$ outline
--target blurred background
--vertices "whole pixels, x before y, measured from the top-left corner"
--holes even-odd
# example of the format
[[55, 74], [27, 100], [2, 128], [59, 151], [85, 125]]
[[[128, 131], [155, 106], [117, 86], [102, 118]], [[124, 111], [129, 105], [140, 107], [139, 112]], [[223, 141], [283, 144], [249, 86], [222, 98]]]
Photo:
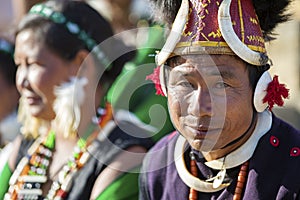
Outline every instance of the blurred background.
[[267, 47], [269, 55], [273, 62], [273, 66], [271, 68], [271, 73], [279, 76], [279, 81], [286, 84], [290, 91], [290, 98], [285, 101], [284, 107], [280, 108], [275, 106], [274, 112], [279, 116], [289, 122], [297, 128], [300, 129], [300, 0], [294, 0], [289, 8], [288, 12], [293, 14], [291, 19], [289, 22], [282, 24], [277, 27], [275, 31], [278, 35], [276, 40], [270, 42]]

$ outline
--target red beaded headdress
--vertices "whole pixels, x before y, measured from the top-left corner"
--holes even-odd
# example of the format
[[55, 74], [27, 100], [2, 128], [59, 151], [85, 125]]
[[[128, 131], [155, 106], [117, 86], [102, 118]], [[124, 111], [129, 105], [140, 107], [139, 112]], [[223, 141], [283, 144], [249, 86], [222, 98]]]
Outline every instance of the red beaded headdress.
[[[266, 53], [265, 44], [265, 38], [270, 39], [273, 31], [277, 24], [288, 20], [289, 15], [284, 14], [287, 6], [291, 0], [152, 0], [160, 13], [167, 24], [173, 23], [170, 33], [162, 50], [157, 54], [156, 59], [157, 64], [161, 66], [165, 63], [167, 59], [175, 55], [200, 54], [217, 54], [236, 55], [247, 63], [257, 66], [262, 66], [268, 64], [269, 59]], [[254, 104], [257, 111], [261, 112], [269, 105], [270, 110], [273, 106], [273, 104], [283, 97], [288, 97], [288, 90], [284, 88], [284, 93], [277, 93], [270, 96], [268, 86], [277, 84], [269, 84], [272, 80], [268, 72], [265, 72], [259, 81], [255, 90], [254, 97]], [[156, 87], [160, 89], [158, 93], [166, 94], [164, 79], [157, 77], [160, 73], [160, 77], [164, 76], [164, 69], [161, 67], [160, 71], [156, 70], [156, 75], [148, 76], [147, 79], [154, 79]]]
[[166, 59], [173, 55], [198, 54], [222, 54], [237, 55], [242, 59], [251, 64], [260, 66], [265, 64], [269, 61], [266, 55], [265, 43], [262, 31], [253, 5], [252, 0], [221, 0], [217, 1], [213, 0], [183, 0], [180, 8], [173, 24], [170, 34], [164, 47], [158, 55], [157, 60], [159, 65], [165, 62]]

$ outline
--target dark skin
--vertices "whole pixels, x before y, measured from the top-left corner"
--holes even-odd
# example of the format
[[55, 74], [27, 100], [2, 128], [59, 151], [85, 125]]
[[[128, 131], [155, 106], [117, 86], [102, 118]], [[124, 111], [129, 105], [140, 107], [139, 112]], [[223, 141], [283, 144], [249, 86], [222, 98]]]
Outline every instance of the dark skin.
[[226, 55], [188, 55], [190, 56], [179, 57], [170, 60], [169, 64], [171, 68], [168, 84], [168, 100], [170, 113], [173, 123], [176, 128], [187, 140], [193, 148], [202, 152], [208, 161], [223, 157], [243, 144], [251, 135], [255, 127], [256, 119], [252, 102], [253, 91], [249, 81], [246, 64], [237, 57]]

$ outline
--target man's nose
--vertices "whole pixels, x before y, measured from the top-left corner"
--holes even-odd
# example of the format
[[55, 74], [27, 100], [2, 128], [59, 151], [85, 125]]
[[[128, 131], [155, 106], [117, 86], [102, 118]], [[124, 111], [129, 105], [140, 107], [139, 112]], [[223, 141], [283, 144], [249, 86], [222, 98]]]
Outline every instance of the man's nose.
[[195, 91], [194, 92], [193, 99], [191, 103], [190, 101], [190, 106], [191, 112], [193, 115], [202, 117], [203, 116], [212, 116], [212, 105], [211, 96], [209, 90], [206, 88], [205, 88], [202, 87]]

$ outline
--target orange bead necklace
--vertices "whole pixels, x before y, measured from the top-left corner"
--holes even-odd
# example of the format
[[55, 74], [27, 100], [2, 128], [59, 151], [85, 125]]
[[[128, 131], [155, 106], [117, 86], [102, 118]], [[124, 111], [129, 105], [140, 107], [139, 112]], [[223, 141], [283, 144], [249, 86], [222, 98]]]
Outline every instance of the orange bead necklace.
[[[234, 200], [240, 200], [242, 199], [242, 195], [247, 178], [247, 174], [249, 165], [249, 161], [246, 161], [241, 167], [238, 176], [237, 183], [234, 194], [233, 199]], [[196, 177], [198, 176], [198, 171], [195, 158], [194, 156], [195, 155], [191, 156], [190, 167], [191, 174]], [[189, 196], [188, 199], [191, 200], [197, 200], [198, 198], [198, 191], [192, 188], [190, 188]]]

